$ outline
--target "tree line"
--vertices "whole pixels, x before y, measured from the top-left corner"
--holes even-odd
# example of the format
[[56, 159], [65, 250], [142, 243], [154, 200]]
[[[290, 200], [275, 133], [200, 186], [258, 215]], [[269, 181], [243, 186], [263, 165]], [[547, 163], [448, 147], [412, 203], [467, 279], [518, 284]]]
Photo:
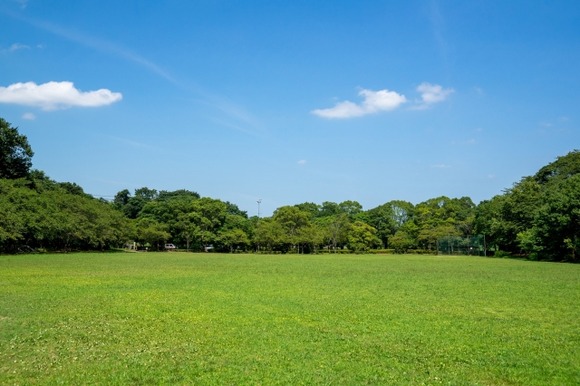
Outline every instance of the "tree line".
[[355, 201], [313, 203], [309, 202], [280, 207], [269, 218], [250, 217], [233, 203], [202, 196], [190, 190], [160, 191], [144, 187], [131, 192], [125, 189], [117, 193], [111, 202], [89, 196], [76, 183], [52, 181], [42, 171], [31, 169], [33, 153], [26, 137], [0, 117], [0, 253], [39, 250], [102, 250], [124, 247], [129, 243], [150, 250], [161, 250], [169, 242], [183, 249], [197, 251], [303, 253], [338, 253], [375, 251], [405, 253], [464, 253], [478, 255], [514, 255], [556, 261], [577, 261], [580, 250], [580, 152], [575, 150], [540, 169], [535, 175], [523, 178], [501, 194], [476, 205], [469, 197], [451, 198], [444, 196], [433, 198], [415, 205], [407, 201], [394, 200], [368, 210]]

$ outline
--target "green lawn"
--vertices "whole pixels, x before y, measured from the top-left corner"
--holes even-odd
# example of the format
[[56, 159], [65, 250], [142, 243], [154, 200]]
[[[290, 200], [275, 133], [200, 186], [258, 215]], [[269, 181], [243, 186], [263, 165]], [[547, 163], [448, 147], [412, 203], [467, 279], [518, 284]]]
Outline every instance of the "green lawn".
[[466, 257], [348, 255], [300, 256], [194, 254], [188, 253], [117, 253], [113, 254], [81, 254], [0, 256], [0, 384], [259, 384], [304, 385], [405, 384], [502, 385], [580, 385], [580, 265]]

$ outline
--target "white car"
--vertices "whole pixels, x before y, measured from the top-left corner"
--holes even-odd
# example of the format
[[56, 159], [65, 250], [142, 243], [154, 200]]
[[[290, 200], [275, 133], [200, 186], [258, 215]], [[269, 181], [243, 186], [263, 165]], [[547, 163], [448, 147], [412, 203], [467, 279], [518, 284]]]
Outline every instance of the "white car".
[[172, 250], [176, 249], [176, 246], [174, 244], [168, 243], [169, 244], [165, 244], [165, 249], [168, 250]]

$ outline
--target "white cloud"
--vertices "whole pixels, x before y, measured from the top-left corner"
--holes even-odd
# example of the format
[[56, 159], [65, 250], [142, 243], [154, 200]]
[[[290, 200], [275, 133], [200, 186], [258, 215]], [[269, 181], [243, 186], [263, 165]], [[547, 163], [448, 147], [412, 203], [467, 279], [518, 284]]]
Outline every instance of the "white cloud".
[[306, 165], [307, 161], [303, 159], [301, 161], [300, 159], [297, 163], [302, 166], [302, 165]]
[[[383, 111], [392, 111], [408, 101], [405, 96], [396, 92], [385, 89], [377, 91], [363, 89], [358, 93], [364, 100], [358, 104], [350, 101], [344, 101], [337, 103], [334, 107], [322, 109], [315, 109], [311, 113], [323, 118], [332, 119], [343, 119], [363, 116]], [[416, 110], [421, 110], [426, 109], [437, 103], [445, 101], [454, 91], [452, 88], [444, 88], [440, 85], [424, 82], [419, 85], [416, 90], [420, 93], [420, 98], [409, 109]]]
[[435, 164], [431, 165], [431, 168], [438, 169], [446, 169], [451, 167], [450, 165], [446, 164]]
[[35, 120], [36, 118], [35, 114], [29, 112], [22, 114], [22, 118], [25, 120]]
[[46, 111], [76, 107], [95, 107], [108, 105], [122, 100], [122, 94], [105, 89], [84, 92], [75, 88], [73, 83], [68, 81], [58, 82], [51, 81], [43, 84], [38, 85], [34, 82], [18, 83], [13, 84], [6, 87], [0, 87], [0, 103], [7, 103], [38, 107]]
[[421, 95], [421, 102], [413, 108], [417, 109], [423, 109], [428, 108], [432, 105], [446, 100], [448, 96], [454, 92], [454, 90], [450, 88], [444, 89], [442, 86], [425, 82], [417, 86], [417, 90]]
[[343, 119], [357, 117], [375, 113], [382, 111], [387, 111], [394, 110], [407, 101], [404, 95], [386, 89], [377, 91], [362, 89], [359, 93], [364, 99], [361, 103], [357, 104], [350, 101], [345, 101], [337, 103], [334, 107], [323, 109], [317, 109], [312, 111], [313, 114], [323, 118], [334, 119]]
[[31, 48], [27, 45], [19, 43], [13, 43], [10, 47], [0, 50], [0, 52], [5, 53], [11, 53], [22, 50], [30, 49]]

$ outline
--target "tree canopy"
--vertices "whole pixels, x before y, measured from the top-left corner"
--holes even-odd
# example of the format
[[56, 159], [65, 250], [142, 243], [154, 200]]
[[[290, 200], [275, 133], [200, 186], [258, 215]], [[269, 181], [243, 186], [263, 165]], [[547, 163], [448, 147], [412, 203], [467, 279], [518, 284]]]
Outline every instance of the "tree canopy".
[[20, 134], [17, 128], [10, 126], [12, 125], [2, 118], [0, 118], [0, 178], [13, 179], [22, 178], [27, 176], [32, 165], [32, 158], [34, 154], [29, 144], [26, 136]]
[[453, 198], [442, 196], [429, 199], [416, 205], [402, 200], [392, 200], [366, 211], [358, 201], [349, 200], [338, 203], [327, 201], [318, 204], [310, 202], [280, 207], [269, 218], [250, 217], [234, 204], [186, 190], [166, 191], [142, 187], [131, 192], [127, 189], [120, 190], [111, 202], [94, 198], [73, 182], [55, 182], [38, 170], [30, 170], [33, 152], [25, 136], [0, 117], [0, 252], [14, 252], [31, 249], [44, 250], [105, 249], [137, 244], [152, 250], [163, 249], [166, 243], [172, 243], [183, 249], [198, 251], [247, 251], [292, 253], [392, 251], [403, 252], [493, 254], [508, 254], [538, 259], [578, 261], [580, 252], [580, 152], [575, 150], [543, 167], [533, 176], [524, 177], [503, 193], [476, 205], [469, 197]]

